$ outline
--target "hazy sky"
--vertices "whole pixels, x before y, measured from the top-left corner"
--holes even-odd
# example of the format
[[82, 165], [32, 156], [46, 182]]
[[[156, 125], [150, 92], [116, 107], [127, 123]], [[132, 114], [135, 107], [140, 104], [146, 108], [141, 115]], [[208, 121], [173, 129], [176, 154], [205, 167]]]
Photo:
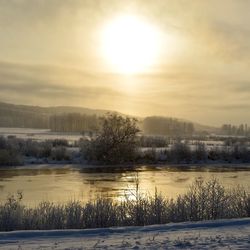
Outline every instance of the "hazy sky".
[[[206, 124], [217, 125], [226, 122], [238, 124], [242, 122], [250, 122], [250, 0], [244, 0], [151, 0], [131, 1], [103, 0], [0, 0], [0, 101], [23, 104], [50, 106], [59, 105], [81, 106], [93, 108], [111, 109], [130, 114], [142, 116], [151, 115], [163, 115], [184, 118]], [[155, 28], [160, 35], [160, 45], [157, 60], [146, 70], [129, 75], [124, 74], [118, 71], [107, 62], [101, 50], [103, 44], [102, 33], [108, 23], [122, 15], [131, 15]]]

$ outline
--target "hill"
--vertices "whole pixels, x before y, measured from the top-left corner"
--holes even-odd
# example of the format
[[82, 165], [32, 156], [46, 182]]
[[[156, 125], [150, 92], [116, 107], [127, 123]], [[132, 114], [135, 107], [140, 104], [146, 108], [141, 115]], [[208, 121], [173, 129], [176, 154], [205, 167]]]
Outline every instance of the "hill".
[[[62, 116], [70, 114], [86, 115], [87, 116], [102, 116], [109, 112], [120, 114], [119, 112], [115, 111], [100, 109], [93, 109], [82, 107], [59, 106], [53, 107], [46, 107], [23, 105], [18, 105], [0, 102], [0, 127], [12, 127], [27, 128], [31, 128], [50, 129], [50, 118], [54, 116]], [[201, 132], [205, 131], [209, 133], [216, 133], [219, 129], [217, 128], [192, 122], [187, 120], [167, 117], [161, 116], [153, 117], [139, 118], [139, 126], [143, 129], [143, 122], [150, 118], [154, 118], [151, 126], [155, 127], [159, 126], [158, 120], [164, 121], [163, 126], [166, 122], [168, 125], [171, 121], [172, 127], [174, 123], [174, 129], [178, 131], [182, 127], [187, 125], [192, 126], [195, 132]], [[155, 122], [154, 119], [157, 118], [156, 125], [154, 126]], [[82, 115], [81, 119], [85, 118]]]
[[55, 107], [44, 107], [24, 105], [19, 105], [11, 104], [0, 102], [0, 127], [6, 127], [41, 128], [49, 128], [49, 118], [53, 115], [57, 115], [73, 113], [89, 115], [94, 115], [101, 116], [109, 112], [113, 112], [113, 111], [98, 109], [93, 109], [78, 107], [61, 106]]
[[0, 103], [0, 110], [7, 111], [25, 112], [32, 113], [37, 113], [45, 115], [59, 114], [66, 113], [77, 113], [91, 115], [95, 114], [96, 115], [103, 115], [107, 113], [108, 112], [116, 112], [114, 111], [107, 110], [101, 109], [93, 109], [81, 107], [60, 106], [50, 107], [31, 106], [29, 105], [18, 105], [1, 102]]

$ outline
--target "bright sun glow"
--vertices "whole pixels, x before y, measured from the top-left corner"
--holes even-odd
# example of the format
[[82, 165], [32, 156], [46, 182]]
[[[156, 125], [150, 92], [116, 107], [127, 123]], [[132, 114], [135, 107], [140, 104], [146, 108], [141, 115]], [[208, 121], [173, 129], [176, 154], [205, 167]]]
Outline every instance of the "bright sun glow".
[[142, 72], [146, 70], [156, 62], [158, 54], [159, 54], [160, 40], [158, 32], [156, 28], [144, 21], [134, 16], [121, 16], [111, 21], [111, 22], [106, 25], [103, 31], [102, 36], [102, 47], [105, 59], [111, 64], [113, 69], [119, 73], [130, 74]]

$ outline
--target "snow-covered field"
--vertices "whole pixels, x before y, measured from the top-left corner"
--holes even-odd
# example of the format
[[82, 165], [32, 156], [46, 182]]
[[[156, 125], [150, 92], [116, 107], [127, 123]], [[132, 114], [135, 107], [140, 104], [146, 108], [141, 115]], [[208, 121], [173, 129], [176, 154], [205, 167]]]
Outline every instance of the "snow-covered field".
[[[0, 136], [4, 136], [5, 137], [10, 136], [14, 136], [18, 138], [25, 139], [30, 139], [40, 141], [59, 139], [65, 139], [69, 141], [71, 143], [77, 141], [84, 136], [79, 133], [75, 132], [70, 133], [56, 132], [52, 132], [48, 129], [43, 129], [21, 128], [10, 128], [0, 127]], [[223, 147], [223, 141], [219, 141], [210, 140], [206, 141], [198, 141], [204, 143], [207, 147], [207, 148], [214, 147]], [[193, 140], [188, 143], [192, 147], [190, 148], [195, 148], [195, 144], [197, 141]], [[158, 148], [155, 150], [160, 151], [165, 150], [171, 148], [169, 147], [161, 147], [163, 148]], [[146, 148], [146, 147], [141, 150], [145, 151], [150, 149], [152, 148]]]
[[30, 139], [39, 141], [52, 140], [59, 139], [63, 139], [67, 140], [71, 143], [72, 143], [79, 140], [83, 136], [79, 133], [69, 133], [51, 132], [50, 130], [46, 129], [37, 129], [17, 128], [0, 128], [0, 136], [4, 136], [5, 137], [10, 136], [14, 136], [21, 139]]
[[192, 222], [140, 227], [133, 227], [113, 228], [99, 229], [77, 230], [64, 230], [42, 231], [17, 231], [5, 233], [0, 233], [0, 249], [77, 249], [184, 249], [250, 249], [250, 218], [244, 219], [223, 220], [204, 222]]

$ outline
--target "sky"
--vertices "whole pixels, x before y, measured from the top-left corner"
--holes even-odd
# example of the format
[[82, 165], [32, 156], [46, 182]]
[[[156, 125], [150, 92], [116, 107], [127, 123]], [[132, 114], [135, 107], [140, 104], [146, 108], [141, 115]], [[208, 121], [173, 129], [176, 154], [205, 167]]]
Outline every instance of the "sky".
[[[0, 0], [0, 101], [19, 104], [50, 106], [66, 105], [115, 110], [128, 114], [139, 116], [160, 115], [187, 119], [204, 124], [212, 125], [250, 123], [250, 1], [246, 0], [160, 0], [137, 0], [131, 1], [105, 0]], [[116, 42], [120, 43], [119, 37], [128, 42], [136, 42], [138, 35], [133, 33], [129, 39], [131, 28], [119, 25], [118, 18], [126, 16], [132, 17], [139, 21], [139, 29], [145, 27], [147, 33], [143, 42], [139, 39], [139, 47], [145, 48], [140, 55], [145, 57], [149, 64], [130, 74], [124, 72], [111, 63], [113, 57], [119, 60], [126, 56], [115, 49]], [[105, 42], [104, 31], [111, 25], [118, 23], [118, 30], [111, 30], [111, 43], [109, 38], [109, 54], [103, 52], [103, 47]], [[133, 66], [138, 57], [127, 59], [127, 64]], [[146, 47], [148, 41], [156, 37], [157, 42]], [[151, 52], [156, 54], [153, 59], [148, 59]]]

